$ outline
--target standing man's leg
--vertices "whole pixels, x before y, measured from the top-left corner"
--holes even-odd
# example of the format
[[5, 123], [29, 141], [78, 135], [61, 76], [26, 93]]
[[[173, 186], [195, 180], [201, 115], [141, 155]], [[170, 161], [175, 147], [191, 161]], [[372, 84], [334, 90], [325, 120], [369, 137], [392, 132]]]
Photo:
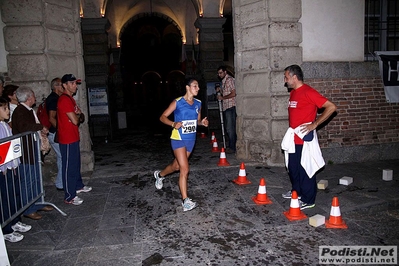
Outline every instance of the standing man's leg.
[[[67, 144], [59, 144], [61, 154], [62, 162], [62, 180], [64, 191], [65, 193], [65, 189], [67, 186], [67, 175], [66, 171], [67, 167]], [[66, 198], [66, 192], [64, 198], [65, 200]]]
[[292, 187], [291, 191], [296, 191], [299, 197], [300, 195], [301, 197], [300, 178], [300, 156], [302, 151], [301, 147], [297, 147], [302, 145], [295, 145], [295, 153], [291, 153], [289, 154], [288, 165], [288, 171]]
[[228, 109], [227, 109], [224, 111], [226, 120], [226, 131], [228, 135], [229, 139], [229, 148], [235, 152], [236, 150], [236, 142], [237, 138], [236, 131], [236, 107], [232, 107]]
[[[296, 190], [301, 198], [302, 205], [301, 208], [309, 208], [314, 207], [317, 190], [316, 176], [309, 178], [305, 170], [301, 164], [301, 159], [302, 155], [303, 145], [295, 145], [295, 154], [289, 157], [289, 171], [293, 171], [295, 178], [290, 180], [295, 183], [293, 183], [293, 190]], [[291, 157], [295, 163], [295, 166], [290, 167]], [[290, 175], [291, 178], [291, 172]]]
[[302, 202], [312, 205], [315, 203], [315, 200], [317, 192], [317, 188], [316, 175], [315, 175], [311, 178], [308, 176], [304, 168], [301, 165], [300, 174], [300, 183], [301, 191], [302, 199], [301, 197]]
[[76, 192], [77, 188], [78, 180], [80, 176], [80, 161], [77, 161], [80, 159], [79, 146], [79, 142], [75, 142], [70, 144], [60, 144], [60, 148], [62, 156], [62, 164], [63, 174], [62, 172], [64, 188], [65, 196], [64, 198], [67, 203], [71, 202], [76, 196]]
[[[20, 181], [21, 195], [22, 205], [25, 206], [33, 200], [38, 194], [40, 189], [37, 182], [39, 177], [35, 175], [38, 173], [35, 168], [38, 166], [27, 164], [23, 164], [21, 163], [18, 168], [18, 171], [20, 175]], [[44, 206], [33, 204], [24, 211], [24, 215], [32, 219], [42, 219], [41, 215], [36, 212]]]
[[81, 173], [81, 160], [80, 145], [80, 141], [79, 141], [75, 143], [74, 144], [74, 152], [76, 160], [75, 159], [76, 166], [75, 170], [76, 180], [76, 190], [82, 189], [84, 186]]
[[58, 143], [54, 142], [55, 133], [51, 133], [51, 131], [48, 136], [49, 141], [51, 146], [55, 152], [56, 153], [57, 165], [58, 172], [55, 180], [55, 185], [57, 189], [63, 189], [62, 172], [62, 158], [60, 148]]

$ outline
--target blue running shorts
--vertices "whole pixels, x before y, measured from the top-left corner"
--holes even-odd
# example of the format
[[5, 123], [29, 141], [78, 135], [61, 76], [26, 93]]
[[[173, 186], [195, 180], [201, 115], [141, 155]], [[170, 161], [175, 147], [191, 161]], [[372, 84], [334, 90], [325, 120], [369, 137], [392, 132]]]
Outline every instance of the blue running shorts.
[[175, 150], [179, 148], [186, 147], [186, 150], [191, 153], [193, 150], [195, 144], [195, 140], [171, 140], [171, 145], [173, 150]]

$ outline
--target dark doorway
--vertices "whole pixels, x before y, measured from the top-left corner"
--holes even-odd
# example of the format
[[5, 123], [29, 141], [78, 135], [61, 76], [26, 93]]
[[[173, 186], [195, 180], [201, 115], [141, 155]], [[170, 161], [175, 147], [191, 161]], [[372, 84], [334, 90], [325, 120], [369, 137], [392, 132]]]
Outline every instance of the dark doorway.
[[123, 83], [124, 105], [126, 111], [128, 126], [131, 127], [145, 126], [152, 132], [156, 134], [163, 131], [164, 127], [159, 121], [159, 117], [172, 100], [181, 94], [177, 84], [181, 84], [184, 79], [184, 73], [180, 71], [180, 61], [182, 45], [182, 37], [179, 28], [169, 19], [160, 14], [140, 14], [131, 20], [131, 23], [125, 28], [121, 37], [121, 47], [120, 64]]

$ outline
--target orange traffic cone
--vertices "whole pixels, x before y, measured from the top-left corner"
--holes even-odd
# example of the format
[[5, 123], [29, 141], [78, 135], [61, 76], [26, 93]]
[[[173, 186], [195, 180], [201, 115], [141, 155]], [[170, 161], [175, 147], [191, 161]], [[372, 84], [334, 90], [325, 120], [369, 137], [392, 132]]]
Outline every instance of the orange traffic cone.
[[289, 211], [283, 212], [286, 217], [291, 221], [298, 220], [306, 219], [307, 217], [300, 209], [298, 197], [296, 191], [292, 191], [290, 206], [290, 207]]
[[213, 143], [212, 152], [219, 152], [220, 151], [218, 147], [218, 144], [215, 137], [215, 141]]
[[246, 176], [246, 172], [244, 163], [242, 162], [240, 166], [239, 174], [237, 178], [233, 180], [233, 182], [239, 185], [242, 185], [249, 184], [252, 182], [248, 180]]
[[204, 139], [205, 137], [206, 139], [206, 136], [204, 132], [201, 132], [200, 138]]
[[230, 163], [227, 161], [225, 152], [224, 148], [221, 148], [220, 158], [218, 164], [216, 165], [221, 166], [230, 166]]
[[216, 138], [215, 139], [215, 134], [216, 133], [212, 132], [211, 139], [211, 143], [213, 143], [214, 142]]
[[265, 178], [261, 178], [260, 183], [258, 190], [258, 194], [256, 196], [252, 197], [252, 199], [255, 203], [260, 205], [267, 204], [271, 204], [272, 202], [268, 197], [266, 193], [266, 183], [264, 179]]
[[328, 221], [325, 221], [325, 224], [326, 228], [346, 229], [348, 228], [348, 227], [343, 219], [342, 220], [339, 204], [338, 197], [333, 197], [331, 210], [330, 213], [330, 217]]

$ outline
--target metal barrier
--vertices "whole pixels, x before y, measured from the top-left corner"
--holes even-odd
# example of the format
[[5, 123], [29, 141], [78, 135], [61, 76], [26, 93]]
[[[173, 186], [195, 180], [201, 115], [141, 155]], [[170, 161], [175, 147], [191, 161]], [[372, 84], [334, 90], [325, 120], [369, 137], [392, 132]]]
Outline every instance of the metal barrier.
[[42, 165], [39, 134], [36, 132], [27, 132], [2, 139], [0, 139], [0, 167], [9, 162], [13, 162], [13, 168], [0, 172], [0, 219], [2, 228], [17, 217], [23, 214], [26, 209], [33, 205], [50, 205], [63, 215], [67, 215], [55, 205], [44, 200], [45, 193], [43, 188]]

